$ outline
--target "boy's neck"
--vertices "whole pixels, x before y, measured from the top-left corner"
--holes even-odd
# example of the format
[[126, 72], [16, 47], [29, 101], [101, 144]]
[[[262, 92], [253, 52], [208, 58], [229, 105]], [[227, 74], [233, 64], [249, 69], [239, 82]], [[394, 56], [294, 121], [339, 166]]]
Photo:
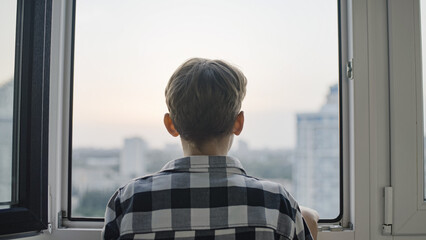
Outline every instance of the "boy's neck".
[[185, 141], [187, 140], [181, 139], [181, 140], [184, 156], [204, 155], [221, 156], [226, 156], [228, 153], [232, 145], [233, 140], [233, 136], [231, 133], [231, 135], [218, 139], [213, 139], [205, 142], [201, 145], [198, 145], [191, 142]]

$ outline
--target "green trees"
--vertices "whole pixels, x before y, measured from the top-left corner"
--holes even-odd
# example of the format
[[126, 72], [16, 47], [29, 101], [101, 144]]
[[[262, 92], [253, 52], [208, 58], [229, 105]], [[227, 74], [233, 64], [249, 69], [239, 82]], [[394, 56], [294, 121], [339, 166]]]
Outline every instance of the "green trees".
[[76, 216], [92, 217], [99, 218], [103, 218], [105, 213], [106, 206], [110, 198], [115, 191], [99, 190], [91, 190], [83, 193], [81, 198], [79, 199], [78, 206], [75, 211]]

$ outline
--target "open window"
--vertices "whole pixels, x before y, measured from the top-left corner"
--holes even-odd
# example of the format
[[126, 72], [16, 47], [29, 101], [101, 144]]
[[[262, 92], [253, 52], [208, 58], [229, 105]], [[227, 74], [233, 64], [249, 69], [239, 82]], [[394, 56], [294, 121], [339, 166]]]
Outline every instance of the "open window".
[[74, 0], [74, 24], [73, 61], [71, 95], [68, 171], [67, 216], [70, 221], [102, 221], [106, 203], [116, 188], [134, 177], [159, 170], [163, 164], [181, 155], [179, 142], [168, 135], [162, 124], [162, 117], [167, 110], [164, 100], [164, 88], [174, 69], [185, 60], [192, 57], [221, 58], [239, 66], [248, 78], [248, 93], [243, 105], [246, 117], [246, 125], [243, 134], [235, 140], [231, 155], [238, 156], [249, 174], [282, 183], [298, 200], [300, 204], [316, 209], [320, 214], [322, 223], [336, 223], [341, 220], [343, 209], [343, 129], [349, 127], [342, 119], [343, 111], [348, 111], [342, 107], [343, 84], [340, 44], [340, 1], [280, 1], [276, 2], [254, 1], [213, 1], [209, 2], [189, 1], [178, 2], [174, 1], [123, 1], [119, 5], [112, 1], [84, 1]]
[[0, 235], [5, 235], [21, 233], [36, 232], [46, 229], [48, 224], [47, 175], [49, 96], [49, 77], [51, 0], [9, 0], [0, 2], [0, 29], [1, 33], [0, 40], [0, 97], [0, 217]]

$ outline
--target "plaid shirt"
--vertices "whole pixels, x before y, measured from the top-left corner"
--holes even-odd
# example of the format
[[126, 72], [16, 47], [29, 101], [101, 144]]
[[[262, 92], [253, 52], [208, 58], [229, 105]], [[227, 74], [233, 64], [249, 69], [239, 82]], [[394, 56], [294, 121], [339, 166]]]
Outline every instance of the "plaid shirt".
[[110, 200], [107, 207], [103, 232], [104, 239], [152, 239], [205, 240], [209, 239], [224, 240], [230, 239], [243, 240], [260, 239], [264, 240], [275, 239], [285, 239], [311, 240], [312, 237], [306, 224], [302, 217], [297, 203], [289, 193], [280, 185], [276, 183], [247, 176], [240, 163], [237, 159], [227, 156], [193, 156], [177, 159], [166, 164], [160, 172], [140, 178], [134, 180], [117, 190]]

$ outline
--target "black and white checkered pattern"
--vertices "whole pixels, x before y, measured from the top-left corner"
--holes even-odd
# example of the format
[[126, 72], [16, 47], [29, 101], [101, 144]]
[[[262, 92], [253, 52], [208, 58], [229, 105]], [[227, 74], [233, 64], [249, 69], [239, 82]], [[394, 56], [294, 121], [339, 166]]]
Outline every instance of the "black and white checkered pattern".
[[165, 165], [160, 172], [140, 178], [134, 180], [117, 190], [109, 202], [106, 210], [105, 225], [103, 232], [105, 239], [206, 239], [248, 239], [313, 239], [302, 217], [297, 203], [289, 193], [280, 185], [276, 183], [247, 176], [240, 163], [237, 159], [227, 156], [191, 156], [172, 161]]

